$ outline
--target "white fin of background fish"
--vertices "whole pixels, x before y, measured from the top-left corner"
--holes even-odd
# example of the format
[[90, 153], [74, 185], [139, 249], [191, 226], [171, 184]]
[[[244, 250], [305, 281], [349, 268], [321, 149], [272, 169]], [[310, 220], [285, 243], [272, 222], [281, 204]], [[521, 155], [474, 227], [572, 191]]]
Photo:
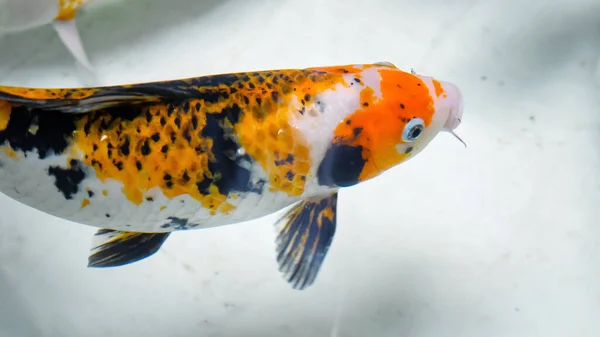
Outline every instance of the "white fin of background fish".
[[[62, 42], [77, 62], [87, 70], [93, 73], [93, 68], [84, 47], [77, 28], [75, 19], [71, 20], [55, 20], [60, 11], [59, 0], [0, 0], [0, 33], [14, 33], [33, 28], [45, 25], [52, 25], [57, 34]], [[85, 2], [88, 3], [93, 0], [89, 0]]]
[[54, 20], [52, 24], [55, 30], [63, 43], [79, 63], [87, 69], [91, 71], [94, 70], [88, 58], [79, 34], [76, 24], [75, 20]]

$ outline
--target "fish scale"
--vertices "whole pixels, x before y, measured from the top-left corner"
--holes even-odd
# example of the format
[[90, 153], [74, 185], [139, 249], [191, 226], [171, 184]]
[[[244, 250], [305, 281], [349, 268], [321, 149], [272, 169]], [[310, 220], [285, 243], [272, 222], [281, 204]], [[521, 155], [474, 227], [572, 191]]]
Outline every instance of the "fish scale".
[[371, 179], [416, 155], [441, 131], [454, 131], [462, 117], [462, 95], [453, 84], [402, 71], [389, 63], [372, 64], [220, 74], [171, 81], [93, 88], [51, 89], [0, 87], [0, 191], [14, 199], [49, 214], [83, 224], [102, 228], [96, 234], [88, 265], [95, 267], [121, 266], [150, 256], [159, 249], [171, 232], [227, 225], [259, 218], [291, 206], [278, 222], [277, 254], [281, 272], [295, 289], [304, 289], [313, 283], [335, 233], [338, 191]]

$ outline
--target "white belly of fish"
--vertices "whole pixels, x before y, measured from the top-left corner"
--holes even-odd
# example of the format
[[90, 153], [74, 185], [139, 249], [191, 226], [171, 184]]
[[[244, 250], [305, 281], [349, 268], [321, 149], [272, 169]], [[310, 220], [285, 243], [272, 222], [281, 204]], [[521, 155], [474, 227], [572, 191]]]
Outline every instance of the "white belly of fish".
[[[122, 191], [123, 186], [121, 182], [114, 180], [107, 180], [103, 182], [95, 176], [92, 168], [85, 167], [86, 177], [80, 182], [72, 185], [77, 188], [68, 199], [56, 185], [57, 177], [49, 173], [50, 167], [54, 166], [67, 167], [67, 156], [49, 156], [40, 160], [35, 152], [31, 152], [25, 157], [22, 152], [16, 152], [14, 157], [10, 157], [0, 151], [0, 191], [15, 200], [43, 212], [71, 221], [100, 228], [140, 232], [167, 232], [179, 230], [207, 228], [251, 220], [273, 213], [298, 201], [303, 197], [291, 197], [282, 192], [271, 191], [269, 184], [264, 184], [259, 191], [246, 193], [227, 200], [236, 208], [227, 214], [219, 211], [212, 213], [189, 195], [181, 195], [174, 198], [167, 198], [158, 187], [147, 192], [142, 203], [138, 205], [130, 201]], [[266, 180], [266, 173], [255, 164], [252, 171], [252, 180]]]

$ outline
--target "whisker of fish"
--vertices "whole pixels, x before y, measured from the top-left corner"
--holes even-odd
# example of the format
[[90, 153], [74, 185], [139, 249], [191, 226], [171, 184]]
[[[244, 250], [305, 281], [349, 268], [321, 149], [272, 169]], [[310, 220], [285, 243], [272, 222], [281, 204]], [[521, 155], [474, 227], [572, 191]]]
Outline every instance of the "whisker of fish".
[[465, 143], [464, 140], [463, 141], [453, 130], [449, 132], [462, 143], [465, 147], [466, 149], [467, 147], [466, 141]]

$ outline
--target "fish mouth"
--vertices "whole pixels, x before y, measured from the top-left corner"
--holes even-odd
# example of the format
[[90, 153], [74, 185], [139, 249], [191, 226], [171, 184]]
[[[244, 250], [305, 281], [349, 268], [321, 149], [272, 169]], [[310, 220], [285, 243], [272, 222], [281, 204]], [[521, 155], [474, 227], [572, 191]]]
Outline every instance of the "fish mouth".
[[450, 133], [466, 147], [468, 146], [454, 130], [459, 127], [462, 121], [463, 112], [464, 108], [464, 103], [463, 96], [459, 88], [455, 85], [451, 83], [447, 82], [443, 82], [443, 88], [447, 95], [446, 99], [448, 104], [449, 112], [446, 120], [442, 128], [442, 130]]
[[460, 124], [462, 120], [464, 107], [464, 103], [463, 96], [460, 90], [457, 86], [453, 84], [448, 82], [444, 82], [443, 85], [445, 91], [447, 95], [446, 99], [448, 103], [449, 107], [449, 112], [445, 123], [443, 126], [443, 130], [448, 131], [452, 131], [457, 128]]

